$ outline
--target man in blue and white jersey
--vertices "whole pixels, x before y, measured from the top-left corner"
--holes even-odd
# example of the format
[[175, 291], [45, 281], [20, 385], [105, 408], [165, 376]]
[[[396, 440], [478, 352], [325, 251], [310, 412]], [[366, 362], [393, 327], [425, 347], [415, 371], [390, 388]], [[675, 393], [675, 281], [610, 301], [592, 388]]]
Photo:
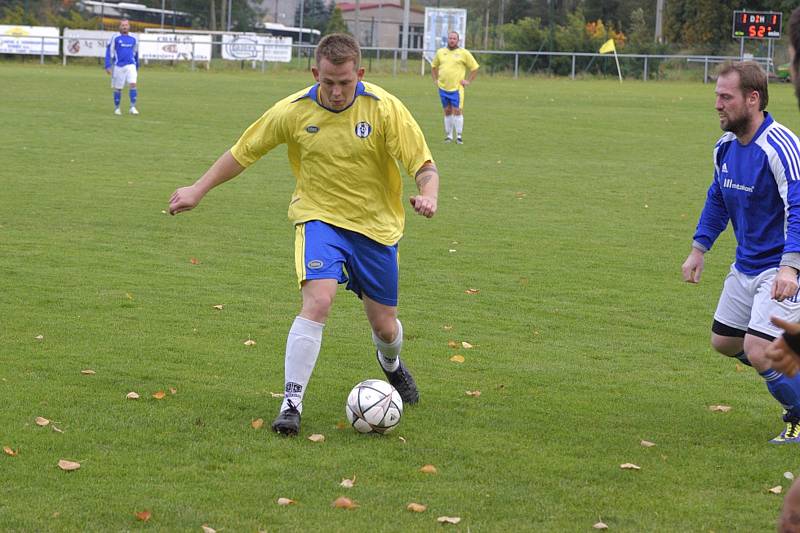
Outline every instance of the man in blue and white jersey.
[[800, 267], [800, 142], [794, 133], [775, 121], [765, 110], [768, 102], [767, 75], [756, 62], [725, 63], [721, 68], [716, 87], [716, 108], [724, 134], [714, 147], [714, 175], [692, 244], [692, 249], [682, 267], [684, 281], [699, 283], [704, 264], [704, 256], [730, 221], [737, 241], [736, 258], [724, 283], [712, 326], [711, 344], [717, 351], [754, 367], [764, 379], [769, 392], [785, 408], [783, 432], [769, 442], [777, 443], [800, 442], [800, 375], [790, 377], [774, 369], [764, 351], [783, 331], [769, 320], [773, 316], [792, 321], [800, 321], [800, 303], [798, 299], [798, 271]]
[[111, 75], [111, 82], [115, 107], [114, 114], [120, 115], [121, 92], [125, 84], [129, 85], [130, 113], [137, 116], [139, 113], [136, 107], [137, 93], [138, 49], [138, 42], [136, 38], [129, 34], [130, 23], [126, 18], [120, 21], [119, 33], [112, 36], [107, 45], [105, 57], [105, 68], [107, 73]]

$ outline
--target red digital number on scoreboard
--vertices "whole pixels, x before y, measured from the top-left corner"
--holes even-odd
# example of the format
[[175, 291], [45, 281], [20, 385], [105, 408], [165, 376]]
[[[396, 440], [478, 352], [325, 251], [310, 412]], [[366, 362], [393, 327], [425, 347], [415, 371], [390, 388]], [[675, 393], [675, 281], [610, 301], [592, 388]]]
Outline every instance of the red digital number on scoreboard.
[[741, 39], [778, 39], [781, 37], [782, 13], [772, 12], [734, 11], [733, 22], [733, 37]]

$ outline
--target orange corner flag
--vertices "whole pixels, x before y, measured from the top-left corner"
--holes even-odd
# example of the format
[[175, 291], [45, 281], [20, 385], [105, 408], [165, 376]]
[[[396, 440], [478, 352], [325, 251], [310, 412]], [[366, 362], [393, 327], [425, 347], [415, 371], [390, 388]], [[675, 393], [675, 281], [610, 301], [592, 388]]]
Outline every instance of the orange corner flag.
[[610, 39], [607, 41], [600, 47], [599, 52], [601, 54], [609, 53], [612, 52], [616, 52], [615, 43], [613, 39]]

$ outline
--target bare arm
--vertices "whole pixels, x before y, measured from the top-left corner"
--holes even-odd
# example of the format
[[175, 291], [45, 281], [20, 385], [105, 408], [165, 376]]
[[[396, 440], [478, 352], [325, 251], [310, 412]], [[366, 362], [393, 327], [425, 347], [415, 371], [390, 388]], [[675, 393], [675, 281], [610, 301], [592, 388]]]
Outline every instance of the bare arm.
[[475, 68], [477, 69], [470, 71], [466, 79], [462, 81], [462, 85], [466, 87], [467, 86], [471, 84], [477, 76], [478, 72], [479, 69]]
[[416, 172], [415, 180], [420, 194], [409, 198], [411, 204], [417, 213], [428, 218], [433, 217], [437, 210], [438, 202], [439, 177], [437, 168], [432, 162], [428, 161]]
[[434, 82], [434, 83], [438, 85], [438, 68], [436, 67], [432, 67], [431, 70], [432, 78]]
[[177, 189], [170, 198], [169, 211], [171, 215], [190, 210], [197, 206], [208, 191], [240, 174], [244, 169], [232, 155], [230, 151], [226, 151], [194, 184]]

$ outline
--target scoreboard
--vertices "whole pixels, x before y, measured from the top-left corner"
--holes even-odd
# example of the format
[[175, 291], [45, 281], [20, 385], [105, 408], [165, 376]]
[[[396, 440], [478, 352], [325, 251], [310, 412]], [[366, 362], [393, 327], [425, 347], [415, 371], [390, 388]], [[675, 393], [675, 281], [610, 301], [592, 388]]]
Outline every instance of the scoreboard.
[[733, 12], [733, 37], [740, 39], [780, 39], [781, 35], [782, 21], [782, 12], [769, 12], [742, 10]]

